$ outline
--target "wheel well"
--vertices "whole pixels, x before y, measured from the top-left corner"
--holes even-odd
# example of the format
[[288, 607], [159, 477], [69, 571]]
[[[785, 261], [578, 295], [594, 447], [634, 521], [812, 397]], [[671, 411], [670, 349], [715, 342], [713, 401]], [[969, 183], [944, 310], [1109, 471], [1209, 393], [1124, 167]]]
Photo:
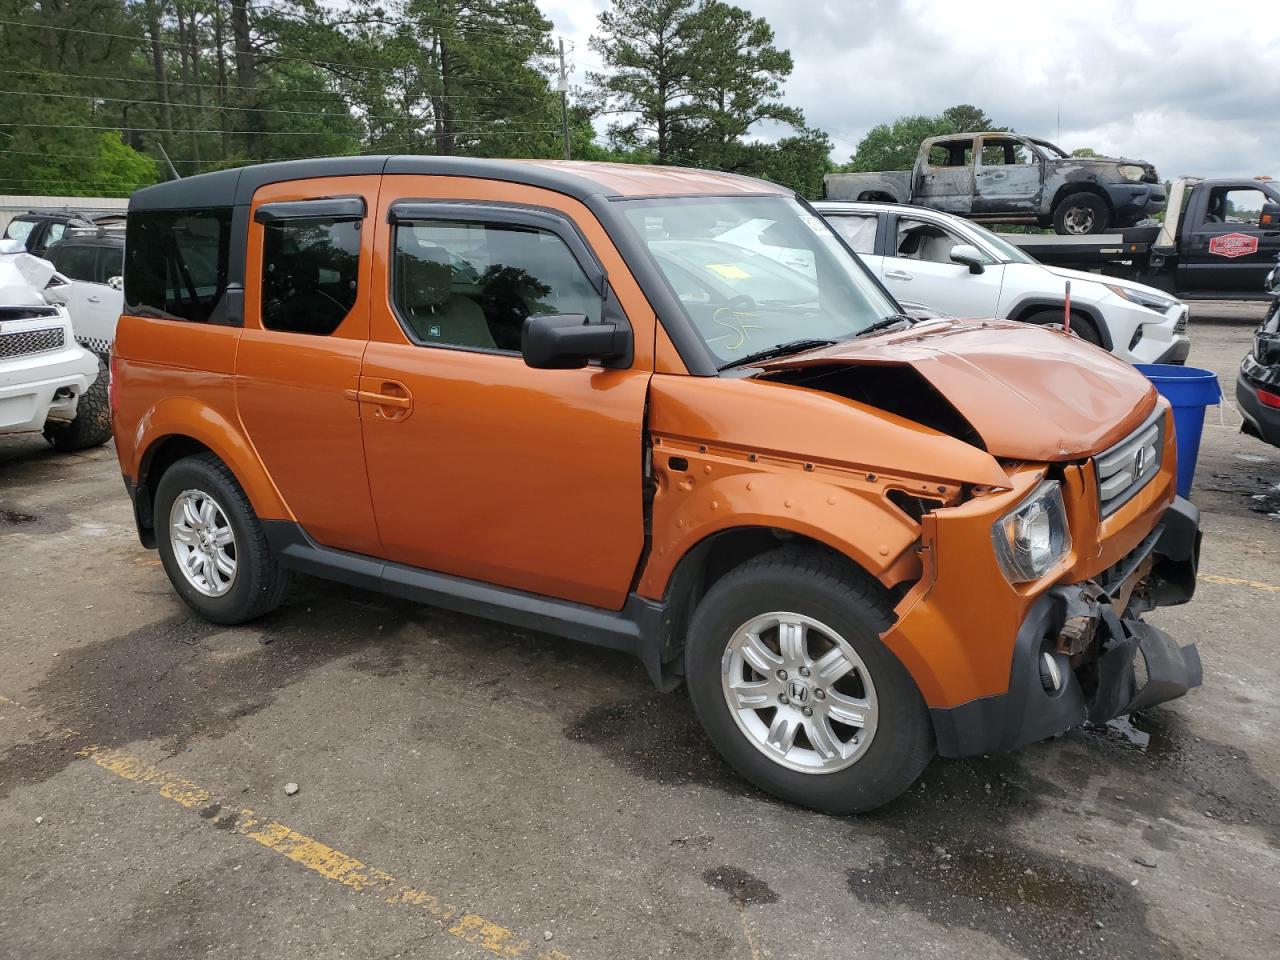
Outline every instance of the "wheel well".
[[[846, 555], [813, 538], [784, 529], [771, 527], [739, 527], [713, 534], [690, 549], [676, 567], [667, 586], [668, 613], [663, 624], [666, 634], [663, 638], [664, 661], [676, 672], [683, 673], [683, 664], [679, 657], [690, 620], [698, 604], [714, 584], [735, 568], [757, 556], [786, 546], [807, 548], [830, 557], [846, 567], [851, 575], [867, 578], [878, 585], [879, 581]], [[895, 603], [911, 587], [909, 582], [886, 591]]]
[[171, 435], [155, 441], [142, 460], [135, 495], [135, 511], [142, 542], [148, 548], [155, 547], [154, 520], [154, 503], [156, 488], [160, 478], [175, 463], [183, 458], [212, 452], [208, 446], [190, 437], [179, 435]]
[[[1102, 316], [1095, 311], [1073, 303], [1071, 314], [1073, 318], [1080, 318], [1088, 322], [1096, 331], [1104, 349], [1111, 351], [1114, 347], [1111, 337], [1110, 330]], [[1010, 312], [1008, 319], [1024, 322], [1033, 315], [1045, 312], [1056, 312], [1060, 315], [1066, 305], [1063, 301], [1038, 300], [1023, 305]]]
[[1069, 196], [1078, 193], [1087, 193], [1097, 196], [1102, 199], [1108, 210], [1112, 209], [1111, 201], [1105, 190], [1095, 184], [1088, 181], [1079, 181], [1065, 184], [1057, 190], [1050, 208], [1051, 213], [1056, 210], [1059, 204]]

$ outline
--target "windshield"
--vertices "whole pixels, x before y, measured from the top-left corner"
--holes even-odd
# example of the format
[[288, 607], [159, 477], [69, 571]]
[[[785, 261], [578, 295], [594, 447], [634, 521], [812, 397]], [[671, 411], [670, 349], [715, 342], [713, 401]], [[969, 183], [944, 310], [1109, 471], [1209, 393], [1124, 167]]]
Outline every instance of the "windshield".
[[722, 367], [741, 358], [800, 340], [843, 340], [900, 311], [823, 221], [788, 196], [728, 198], [680, 198], [626, 201], [626, 220], [643, 241], [678, 298], [689, 319]]
[[35, 225], [34, 221], [15, 219], [10, 221], [5, 232], [5, 237], [9, 239], [13, 239], [21, 241], [25, 241]]
[[1037, 263], [1037, 261], [1022, 250], [1002, 237], [980, 226], [969, 224], [970, 229], [980, 234], [981, 238], [1004, 262], [1027, 263]]
[[1060, 158], [1069, 158], [1069, 155], [1059, 147], [1047, 141], [1030, 138], [1031, 142], [1050, 153], [1055, 154]]

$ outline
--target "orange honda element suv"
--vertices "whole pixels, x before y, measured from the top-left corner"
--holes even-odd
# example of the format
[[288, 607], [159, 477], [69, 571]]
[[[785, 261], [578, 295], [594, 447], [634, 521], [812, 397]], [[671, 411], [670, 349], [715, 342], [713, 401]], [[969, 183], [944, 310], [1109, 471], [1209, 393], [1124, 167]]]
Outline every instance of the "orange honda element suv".
[[1175, 495], [1171, 410], [1137, 371], [1063, 332], [1003, 321], [912, 320], [805, 201], [770, 183], [720, 173], [623, 165], [420, 157], [348, 157], [253, 166], [177, 180], [135, 192], [128, 211], [124, 304], [112, 362], [116, 446], [143, 545], [157, 549], [176, 591], [199, 614], [218, 623], [246, 622], [283, 602], [292, 573], [320, 576], [635, 654], [663, 691], [684, 681], [710, 740], [742, 776], [773, 794], [832, 813], [868, 810], [903, 793], [937, 752], [951, 758], [1011, 748], [1179, 696], [1202, 681], [1198, 653], [1140, 619], [1143, 612], [1192, 597], [1199, 544], [1198, 511]]

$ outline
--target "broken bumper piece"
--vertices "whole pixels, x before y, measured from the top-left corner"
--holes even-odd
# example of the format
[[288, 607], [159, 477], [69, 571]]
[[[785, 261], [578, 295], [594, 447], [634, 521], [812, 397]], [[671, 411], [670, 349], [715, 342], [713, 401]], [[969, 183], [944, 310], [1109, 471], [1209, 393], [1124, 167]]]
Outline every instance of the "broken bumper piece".
[[1098, 723], [1180, 697], [1202, 683], [1201, 661], [1195, 644], [1180, 647], [1168, 634], [1138, 618], [1138, 613], [1153, 606], [1186, 602], [1193, 592], [1199, 548], [1198, 514], [1192, 505], [1181, 499], [1167, 513], [1161, 527], [1117, 569], [1109, 582], [1060, 585], [1047, 591], [1032, 608], [1017, 635], [1008, 692], [948, 708], [931, 710], [940, 755], [958, 757], [1008, 750], [1058, 734], [1086, 722]]

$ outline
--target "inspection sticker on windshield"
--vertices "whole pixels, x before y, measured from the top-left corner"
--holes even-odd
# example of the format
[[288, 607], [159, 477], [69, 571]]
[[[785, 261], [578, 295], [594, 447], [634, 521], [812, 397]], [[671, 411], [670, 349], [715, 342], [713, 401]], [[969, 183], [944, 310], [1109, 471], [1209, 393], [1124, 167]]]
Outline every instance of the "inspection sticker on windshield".
[[743, 280], [750, 279], [750, 274], [735, 264], [709, 263], [704, 265], [706, 269], [711, 271], [726, 279], [733, 280]]

